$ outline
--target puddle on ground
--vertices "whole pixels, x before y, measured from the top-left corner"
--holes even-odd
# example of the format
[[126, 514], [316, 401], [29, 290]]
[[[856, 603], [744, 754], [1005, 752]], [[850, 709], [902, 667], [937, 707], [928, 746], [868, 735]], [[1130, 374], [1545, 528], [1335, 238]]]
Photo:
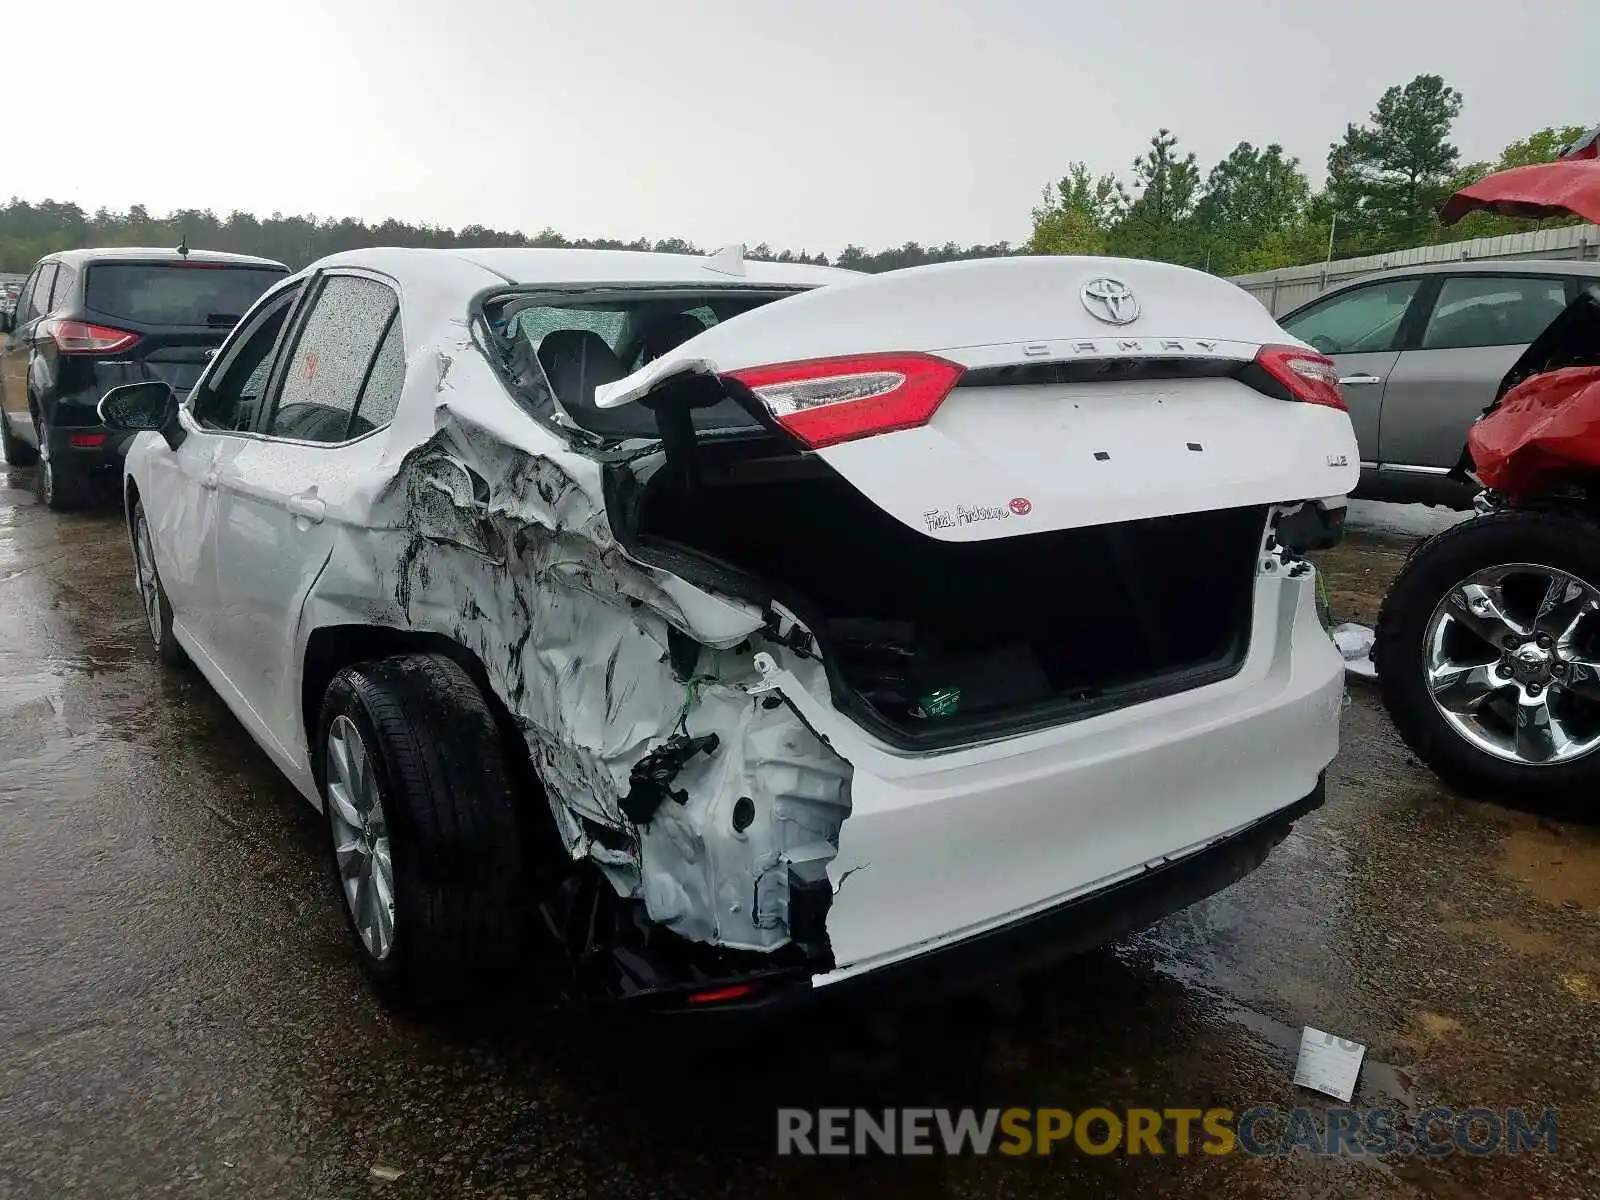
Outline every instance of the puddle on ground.
[[[1159, 958], [1149, 964], [1159, 973], [1180, 983], [1188, 992], [1205, 996], [1223, 1021], [1246, 1030], [1260, 1041], [1280, 1052], [1287, 1077], [1292, 1077], [1299, 1054], [1302, 1030], [1252, 1008], [1205, 982], [1205, 969], [1193, 963]], [[1352, 1104], [1371, 1107], [1389, 1106], [1413, 1116], [1424, 1107], [1416, 1092], [1416, 1072], [1415, 1068], [1379, 1061], [1368, 1054], [1363, 1060]], [[1319, 1025], [1325, 1031], [1340, 1035], [1342, 1031]], [[1307, 1091], [1302, 1094], [1308, 1099], [1314, 1094]], [[1327, 1103], [1337, 1103], [1326, 1097], [1320, 1097]]]

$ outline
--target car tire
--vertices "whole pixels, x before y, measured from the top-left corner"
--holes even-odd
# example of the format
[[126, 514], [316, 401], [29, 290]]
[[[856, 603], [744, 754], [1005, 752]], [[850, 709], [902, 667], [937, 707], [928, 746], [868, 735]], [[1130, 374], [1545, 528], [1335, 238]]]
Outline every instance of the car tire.
[[0, 451], [9, 465], [22, 467], [35, 465], [38, 456], [36, 448], [17, 437], [4, 410], [0, 407]]
[[67, 511], [79, 507], [83, 502], [84, 482], [69, 468], [57, 462], [50, 449], [48, 428], [35, 410], [35, 426], [39, 442], [34, 481], [36, 499], [42, 505], [53, 511]]
[[[1443, 779], [1465, 794], [1552, 809], [1592, 803], [1600, 788], [1600, 675], [1591, 681], [1579, 663], [1600, 658], [1600, 525], [1567, 511], [1509, 510], [1477, 517], [1430, 538], [1414, 551], [1390, 588], [1379, 614], [1373, 656], [1384, 704], [1406, 744]], [[1547, 579], [1574, 581], [1561, 584], [1575, 617], [1568, 634], [1545, 633], [1547, 662], [1531, 664], [1518, 654], [1527, 641], [1521, 632], [1503, 635], [1499, 652], [1474, 627], [1493, 633], [1511, 627], [1466, 611], [1480, 593], [1462, 592], [1460, 604], [1446, 609], [1445, 599], [1468, 586], [1495, 586], [1490, 602], [1504, 608], [1516, 628], [1536, 638], [1537, 598], [1550, 593]], [[1529, 733], [1575, 734], [1571, 757], [1554, 754], [1541, 762], [1524, 753], [1517, 731], [1523, 723]], [[1437, 702], [1429, 682], [1430, 669], [1441, 682], [1459, 669], [1481, 662], [1486, 670]], [[1567, 623], [1564, 613], [1553, 613], [1541, 623], [1550, 630]], [[1493, 688], [1493, 705], [1473, 700], [1480, 687]], [[1455, 621], [1463, 628], [1441, 632], [1437, 620]], [[1538, 718], [1540, 694], [1548, 705], [1542, 726]], [[1508, 723], [1498, 714], [1508, 710], [1517, 716]], [[1462, 710], [1447, 717], [1446, 702]]]
[[496, 723], [480, 688], [459, 664], [441, 655], [413, 654], [359, 663], [339, 671], [325, 693], [314, 741], [314, 767], [329, 834], [329, 856], [336, 890], [363, 969], [389, 1001], [432, 1008], [466, 999], [471, 985], [508, 973], [522, 954], [526, 925], [522, 888], [522, 853], [510, 770]]
[[134, 559], [136, 592], [139, 596], [158, 658], [165, 666], [178, 667], [188, 663], [188, 656], [174, 635], [172, 607], [160, 578], [154, 555], [153, 541], [142, 502], [135, 501], [130, 516], [130, 534]]

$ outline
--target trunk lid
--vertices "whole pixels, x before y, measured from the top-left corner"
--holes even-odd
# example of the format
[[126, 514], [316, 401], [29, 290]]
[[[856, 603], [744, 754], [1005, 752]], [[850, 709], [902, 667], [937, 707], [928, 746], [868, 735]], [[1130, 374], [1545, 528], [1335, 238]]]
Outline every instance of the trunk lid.
[[1279, 345], [1316, 353], [1281, 330], [1257, 301], [1227, 281], [1170, 264], [1097, 258], [1017, 257], [916, 268], [842, 282], [770, 304], [720, 324], [595, 395], [600, 408], [651, 400], [663, 385], [684, 375], [751, 373], [752, 368], [872, 355], [933, 356], [962, 368], [961, 380], [923, 422], [821, 446], [813, 452], [882, 508], [913, 529], [948, 542], [980, 539], [1345, 493], [1358, 481], [1358, 454], [1348, 414], [1335, 407], [1291, 400], [1252, 364], [1263, 346]]

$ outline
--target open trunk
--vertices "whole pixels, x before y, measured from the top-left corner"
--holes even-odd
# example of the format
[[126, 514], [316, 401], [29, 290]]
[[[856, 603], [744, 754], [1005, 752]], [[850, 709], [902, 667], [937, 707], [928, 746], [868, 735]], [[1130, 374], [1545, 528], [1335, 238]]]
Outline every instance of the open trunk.
[[679, 574], [788, 608], [815, 635], [833, 689], [833, 703], [890, 743], [921, 749], [1043, 726], [1215, 681], [1237, 671], [1247, 650], [1256, 562], [1265, 528], [1266, 507], [1243, 507], [963, 542], [942, 541], [891, 516], [820, 460], [764, 442], [705, 447], [700, 488], [690, 492], [674, 470], [659, 470], [635, 497], [631, 522], [637, 553]]

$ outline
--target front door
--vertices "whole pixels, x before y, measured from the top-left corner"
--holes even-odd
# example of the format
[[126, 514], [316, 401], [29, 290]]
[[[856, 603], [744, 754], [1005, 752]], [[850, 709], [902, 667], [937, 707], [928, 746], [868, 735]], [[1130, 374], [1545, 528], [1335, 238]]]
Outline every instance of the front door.
[[300, 319], [271, 382], [273, 398], [258, 417], [257, 434], [224, 452], [218, 462], [220, 499], [219, 564], [226, 590], [214, 647], [220, 665], [287, 754], [303, 762], [305, 747], [299, 694], [299, 629], [302, 608], [342, 529], [357, 539], [351, 502], [381, 466], [383, 439], [371, 435], [390, 423], [405, 373], [396, 294], [387, 283], [366, 274], [330, 273], [317, 279], [309, 311]]
[[149, 456], [145, 490], [141, 497], [153, 535], [158, 568], [178, 623], [213, 661], [218, 629], [227, 616], [218, 572], [219, 464], [250, 440], [279, 340], [300, 288], [295, 284], [272, 297], [232, 335], [191, 393], [179, 418], [187, 434], [175, 452], [160, 444]]
[[1347, 289], [1312, 304], [1283, 320], [1287, 331], [1333, 358], [1339, 372], [1342, 392], [1354, 426], [1363, 464], [1379, 463], [1381, 417], [1391, 374], [1398, 361], [1401, 331], [1423, 280], [1418, 278], [1384, 280]]

